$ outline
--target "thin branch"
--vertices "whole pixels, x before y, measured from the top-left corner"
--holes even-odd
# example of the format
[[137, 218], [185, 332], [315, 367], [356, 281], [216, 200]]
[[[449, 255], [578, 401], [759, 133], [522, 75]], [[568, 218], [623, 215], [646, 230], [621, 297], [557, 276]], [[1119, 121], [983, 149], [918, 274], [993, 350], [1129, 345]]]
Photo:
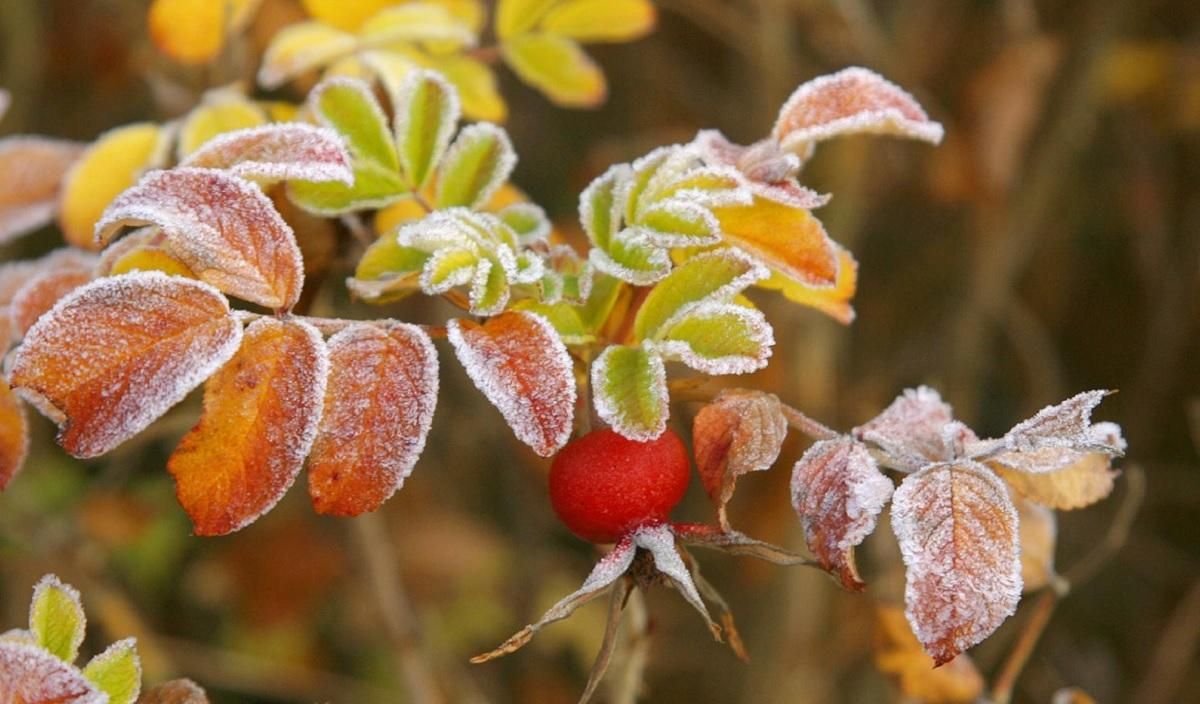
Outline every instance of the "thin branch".
[[798, 410], [786, 404], [781, 404], [789, 425], [795, 430], [815, 440], [824, 440], [839, 437], [841, 434]]
[[1138, 465], [1129, 465], [1124, 470], [1126, 493], [1103, 539], [1093, 547], [1091, 551], [1064, 573], [1064, 577], [1073, 588], [1085, 583], [1094, 577], [1100, 570], [1127, 542], [1132, 526], [1145, 497], [1146, 483], [1144, 470]]
[[1035, 604], [1033, 612], [1024, 624], [1018, 640], [1014, 645], [992, 687], [990, 697], [991, 704], [1009, 704], [1013, 689], [1019, 676], [1040, 639], [1060, 599], [1060, 593], [1052, 588], [1042, 592]]

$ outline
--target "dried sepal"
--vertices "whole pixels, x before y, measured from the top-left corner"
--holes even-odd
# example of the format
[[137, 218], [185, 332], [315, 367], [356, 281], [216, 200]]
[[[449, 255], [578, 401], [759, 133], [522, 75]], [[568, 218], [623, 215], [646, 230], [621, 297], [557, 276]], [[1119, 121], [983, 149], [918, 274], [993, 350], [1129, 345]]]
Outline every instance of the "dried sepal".
[[693, 445], [697, 471], [708, 494], [717, 506], [718, 518], [723, 528], [729, 529], [725, 507], [733, 495], [738, 478], [745, 473], [768, 470], [778, 459], [788, 427], [780, 401], [772, 394], [741, 389], [725, 391], [699, 411], [693, 421]]
[[302, 180], [316, 182], [339, 182], [349, 186], [353, 184], [354, 175], [351, 169], [351, 158], [337, 133], [330, 129], [301, 123], [277, 123], [228, 132], [215, 137], [193, 152], [180, 165], [188, 167], [222, 169], [243, 177], [269, 181]]
[[198, 535], [223, 535], [245, 527], [273, 507], [294, 481], [312, 445], [320, 419], [329, 369], [328, 354], [320, 333], [306, 323], [292, 319], [261, 318], [248, 326], [238, 353], [212, 377], [205, 388], [204, 409], [199, 423], [184, 437], [168, 461], [168, 470], [176, 479], [178, 500], [187, 512]]
[[538, 621], [523, 628], [494, 650], [471, 658], [472, 663], [481, 664], [516, 651], [528, 643], [534, 634], [546, 625], [566, 618], [581, 606], [598, 596], [619, 579], [623, 577], [632, 565], [637, 548], [631, 535], [619, 541], [612, 550], [597, 563], [580, 588], [561, 600], [548, 610]]
[[722, 641], [721, 628], [712, 619], [691, 577], [691, 573], [681, 557], [677, 547], [675, 534], [669, 524], [645, 526], [636, 530], [631, 537], [635, 545], [649, 552], [653, 559], [654, 566], [658, 573], [666, 577], [674, 587], [684, 598], [703, 618], [715, 640]]
[[10, 641], [0, 642], [0, 701], [24, 704], [108, 704], [109, 697], [94, 687], [75, 667], [39, 647]]
[[0, 491], [3, 491], [22, 468], [29, 449], [29, 429], [24, 407], [17, 395], [1, 377], [0, 380]]
[[242, 339], [242, 327], [230, 312], [226, 299], [214, 288], [203, 283], [152, 272], [139, 272], [95, 281], [67, 295], [33, 326], [13, 358], [9, 381], [39, 409], [60, 424], [59, 443], [76, 457], [90, 457], [105, 453], [144, 429], [229, 359]]
[[544, 458], [552, 455], [566, 443], [571, 433], [576, 397], [576, 389], [573, 364], [567, 349], [549, 322], [536, 314], [520, 311], [508, 311], [481, 324], [455, 318], [447, 324], [447, 335], [459, 360], [476, 386], [501, 413], [519, 439]]
[[943, 130], [940, 124], [930, 120], [925, 112], [910, 94], [872, 71], [857, 66], [805, 82], [784, 102], [772, 131], [772, 136], [785, 149], [805, 155], [812, 144], [833, 137], [859, 133], [885, 134], [917, 139], [935, 144], [941, 141]]
[[606, 671], [616, 648], [620, 622], [628, 598], [634, 587], [633, 580], [627, 577], [617, 581], [610, 595], [604, 635], [598, 652], [589, 673], [587, 682], [579, 700], [583, 704], [588, 703], [597, 689]]
[[853, 435], [860, 440], [876, 445], [886, 453], [890, 462], [897, 470], [914, 471], [929, 463], [953, 459], [951, 448], [947, 447], [948, 432], [953, 433], [955, 428], [952, 408], [942, 400], [937, 391], [927, 386], [921, 386], [914, 389], [907, 389], [876, 417], [853, 430]]
[[847, 436], [815, 442], [794, 466], [791, 482], [792, 503], [802, 523], [808, 547], [826, 570], [836, 575], [847, 590], [861, 591], [865, 586], [858, 573], [853, 551], [875, 529], [879, 515], [893, 494], [893, 482], [882, 474], [866, 446]]
[[113, 201], [96, 226], [96, 240], [102, 243], [109, 242], [122, 227], [152, 224], [162, 228], [171, 249], [202, 280], [231, 295], [277, 310], [288, 310], [298, 301], [304, 278], [303, 261], [292, 230], [261, 190], [250, 182], [219, 170], [188, 167], [152, 172]]
[[402, 486], [421, 454], [432, 422], [438, 387], [438, 356], [427, 334], [418, 327], [401, 323], [384, 328], [357, 323], [334, 335], [329, 341], [330, 372], [319, 429], [308, 462], [309, 493], [317, 513], [351, 516], [376, 509]]
[[1015, 610], [1022, 590], [1017, 513], [1004, 482], [987, 468], [973, 461], [932, 464], [906, 478], [895, 492], [892, 507], [892, 523], [907, 570], [906, 613], [915, 634], [939, 666], [989, 636]]
[[60, 185], [68, 170], [83, 152], [83, 145], [70, 141], [30, 136], [17, 136], [0, 139], [0, 244], [48, 224], [54, 217]]
[[781, 566], [816, 565], [813, 561], [803, 556], [776, 545], [752, 538], [735, 530], [704, 524], [685, 524], [675, 523], [672, 527], [680, 541], [688, 546], [695, 546], [719, 551], [730, 555], [751, 557]]
[[594, 405], [599, 416], [622, 436], [632, 440], [645, 441], [657, 438], [665, 430], [669, 412], [669, 399], [664, 362], [659, 355], [644, 348], [612, 345], [606, 348], [591, 365], [591, 385], [594, 395]]

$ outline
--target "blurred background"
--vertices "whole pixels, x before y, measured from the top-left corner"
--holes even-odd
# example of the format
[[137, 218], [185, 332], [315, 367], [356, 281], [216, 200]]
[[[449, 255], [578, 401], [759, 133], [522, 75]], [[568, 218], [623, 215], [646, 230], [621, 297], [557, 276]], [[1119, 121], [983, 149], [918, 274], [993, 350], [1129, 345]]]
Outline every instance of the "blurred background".
[[[1076, 685], [1100, 702], [1200, 702], [1200, 134], [1200, 7], [1192, 0], [1096, 0], [961, 2], [954, 0], [663, 0], [655, 33], [634, 43], [588, 48], [607, 73], [610, 99], [596, 111], [561, 110], [501, 71], [510, 132], [521, 159], [514, 180], [570, 231], [580, 190], [605, 167], [713, 126], [743, 144], [766, 135], [782, 102], [798, 83], [849, 65], [868, 66], [911, 91], [948, 133], [942, 146], [853, 137], [822, 145], [801, 180], [834, 199], [816, 215], [861, 262], [856, 322], [847, 327], [761, 291], [755, 296], [776, 328], [777, 346], [770, 368], [736, 384], [765, 389], [835, 427], [847, 429], [873, 416], [907, 385], [930, 384], [982, 435], [999, 433], [1039, 408], [1090, 388], [1117, 389], [1097, 415], [1122, 424], [1130, 448], [1113, 496], [1092, 508], [1059, 514], [1058, 570], [1081, 578], [1054, 613], [1014, 691], [1014, 702], [1048, 702], [1059, 688]], [[598, 602], [543, 632], [522, 653], [482, 667], [466, 664], [582, 582], [597, 554], [557, 524], [544, 493], [546, 463], [519, 444], [442, 346], [442, 392], [427, 450], [405, 488], [373, 519], [318, 519], [299, 489], [255, 525], [226, 538], [193, 538], [164, 467], [169, 451], [198, 416], [198, 397], [178, 407], [138, 440], [97, 461], [72, 461], [53, 442], [53, 425], [38, 417], [29, 463], [0, 499], [0, 630], [23, 625], [32, 583], [51, 570], [82, 590], [91, 621], [88, 648], [136, 634], [149, 682], [187, 675], [207, 688], [213, 702], [404, 702], [406, 668], [430, 672], [450, 702], [574, 702], [602, 635], [605, 606]], [[895, 542], [885, 524], [859, 553], [868, 595], [849, 595], [816, 571], [780, 568], [716, 554], [697, 556], [736, 613], [752, 661], [745, 665], [717, 643], [678, 595], [652, 592], [646, 600], [646, 702], [893, 702], [906, 696], [875, 664], [886, 635], [876, 607], [899, 594]], [[221, 70], [184, 68], [161, 56], [146, 36], [146, 3], [135, 0], [6, 0], [0, 4], [0, 82], [15, 99], [0, 134], [37, 133], [87, 140], [120, 123], [179, 116], [208, 88], [253, 72], [256, 56], [275, 27], [304, 17], [294, 0], [267, 0], [236, 48], [243, 60]], [[755, 537], [799, 549], [804, 540], [788, 499], [788, 468], [806, 444], [793, 436], [776, 470], [744, 479], [730, 510], [734, 524]], [[1029, 598], [1017, 615], [972, 654], [985, 680], [994, 676], [1030, 616]], [[351, 315], [437, 321], [451, 310], [439, 302], [406, 301], [387, 311], [345, 304]], [[35, 256], [61, 244], [49, 229], [0, 248], [3, 261]], [[676, 518], [707, 520], [708, 501], [696, 483]], [[685, 432], [696, 408], [677, 403], [673, 421]], [[629, 665], [623, 648], [609, 679]]]

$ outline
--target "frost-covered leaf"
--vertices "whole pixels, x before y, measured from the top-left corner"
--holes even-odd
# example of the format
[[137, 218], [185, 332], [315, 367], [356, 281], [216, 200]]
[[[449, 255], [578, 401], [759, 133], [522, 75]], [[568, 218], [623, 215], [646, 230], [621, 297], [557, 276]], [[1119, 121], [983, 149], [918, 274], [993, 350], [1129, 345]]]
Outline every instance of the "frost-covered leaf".
[[529, 311], [545, 318], [554, 328], [565, 344], [572, 345], [586, 344], [594, 341], [595, 337], [583, 321], [578, 308], [565, 302], [549, 303], [543, 303], [528, 299], [515, 303], [512, 309]]
[[83, 152], [84, 146], [74, 142], [38, 137], [19, 136], [0, 139], [0, 244], [48, 224], [53, 218], [60, 186], [67, 171]]
[[207, 142], [182, 162], [181, 166], [222, 169], [243, 177], [270, 181], [297, 180], [316, 182], [339, 182], [349, 186], [354, 182], [350, 156], [337, 133], [331, 130], [301, 123], [278, 123], [225, 133]]
[[359, 260], [354, 277], [347, 281], [347, 285], [357, 297], [373, 302], [383, 302], [403, 297], [421, 288], [418, 279], [430, 256], [427, 252], [399, 244], [395, 236], [384, 235], [370, 245]]
[[178, 131], [176, 149], [177, 158], [182, 161], [209, 141], [226, 133], [266, 125], [269, 119], [266, 111], [262, 106], [246, 97], [240, 90], [232, 87], [224, 87], [208, 91], [197, 106], [184, 117]]
[[220, 170], [188, 167], [152, 172], [112, 202], [96, 226], [96, 240], [107, 243], [122, 227], [152, 224], [161, 227], [173, 253], [204, 281], [229, 294], [276, 310], [289, 310], [298, 301], [304, 278], [303, 261], [292, 230], [261, 190], [249, 182]]
[[21, 469], [29, 449], [28, 424], [24, 408], [17, 395], [4, 381], [0, 378], [0, 491], [4, 490], [8, 484]]
[[177, 679], [161, 683], [145, 691], [137, 701], [137, 704], [209, 704], [209, 700], [203, 689], [190, 680], [186, 679]]
[[732, 529], [704, 524], [693, 524], [673, 523], [672, 528], [681, 541], [686, 545], [706, 548], [737, 556], [751, 557], [778, 565], [789, 566], [812, 564], [808, 558], [775, 545], [754, 539]]
[[633, 170], [626, 164], [620, 164], [612, 167], [591, 182], [580, 195], [579, 213], [582, 226], [594, 246], [606, 251], [611, 240], [622, 227], [622, 220], [626, 205], [624, 194], [633, 176]]
[[1048, 454], [1064, 456], [1069, 460], [1059, 468], [1051, 471], [1032, 472], [1026, 469], [1011, 468], [1004, 463], [1003, 456], [988, 461], [989, 465], [1020, 495], [1036, 503], [1058, 510], [1072, 510], [1087, 507], [1107, 497], [1112, 491], [1118, 473], [1111, 468], [1112, 458], [1108, 454], [1099, 452], [1081, 453], [1055, 448], [1049, 448], [1033, 453], [1012, 454], [1007, 456], [1035, 455], [1043, 457]]
[[791, 481], [792, 504], [802, 522], [808, 547], [825, 569], [837, 575], [846, 589], [860, 592], [865, 586], [858, 573], [852, 550], [874, 531], [880, 513], [893, 494], [893, 484], [880, 470], [866, 447], [848, 436], [815, 442], [794, 466]]
[[248, 326], [239, 352], [211, 378], [205, 388], [204, 409], [199, 423], [184, 437], [168, 461], [168, 468], [177, 483], [177, 499], [191, 518], [197, 535], [223, 535], [245, 527], [273, 507], [294, 481], [312, 445], [320, 420], [329, 370], [328, 354], [320, 333], [306, 323], [292, 319], [261, 318]]
[[22, 336], [36, 323], [38, 319], [69, 293], [92, 280], [93, 276], [91, 269], [83, 266], [69, 267], [56, 267], [42, 272], [33, 277], [15, 294], [9, 307], [13, 333], [18, 337]]
[[516, 163], [516, 155], [506, 132], [497, 126], [486, 123], [477, 123], [462, 130], [441, 160], [436, 191], [436, 204], [438, 208], [461, 206], [475, 209], [485, 203], [508, 178]]
[[742, 178], [751, 194], [790, 207], [812, 209], [825, 205], [829, 200], [829, 196], [819, 194], [799, 184], [795, 177], [803, 163], [797, 155], [783, 150], [774, 138], [767, 138], [746, 147], [733, 143], [717, 130], [701, 130], [691, 144], [699, 151], [705, 163], [734, 169]]
[[891, 606], [881, 606], [876, 611], [875, 646], [874, 662], [877, 668], [894, 681], [901, 694], [914, 701], [947, 704], [959, 704], [977, 701], [984, 690], [985, 681], [968, 655], [963, 655], [940, 667], [936, 667], [932, 659], [922, 648], [906, 619], [902, 608]]
[[501, 51], [505, 61], [522, 81], [540, 91], [556, 104], [565, 107], [595, 107], [604, 101], [607, 91], [603, 72], [575, 41], [564, 36], [546, 33], [529, 33], [512, 37], [501, 44]]
[[351, 516], [376, 509], [401, 487], [419, 458], [432, 422], [438, 387], [438, 356], [427, 334], [415, 325], [398, 324], [385, 328], [356, 323], [329, 339], [330, 375], [325, 394], [324, 410], [308, 464], [309, 492], [317, 513]]
[[845, 325], [851, 324], [855, 317], [855, 312], [850, 302], [856, 293], [858, 265], [852, 254], [835, 243], [834, 248], [838, 260], [836, 277], [833, 287], [811, 285], [791, 279], [777, 272], [772, 272], [771, 277], [757, 285], [764, 288], [780, 290], [788, 300], [817, 309]]
[[710, 246], [720, 242], [721, 227], [715, 216], [706, 208], [694, 202], [682, 199], [669, 199], [651, 206], [639, 215], [635, 225], [642, 231], [647, 242], [657, 247], [670, 248], [698, 248]]
[[96, 280], [67, 296], [35, 324], [14, 356], [9, 381], [60, 425], [59, 441], [67, 451], [78, 457], [91, 457], [105, 453], [144, 429], [229, 359], [241, 341], [241, 325], [231, 314], [226, 300], [215, 288], [203, 283], [150, 271]]
[[460, 115], [460, 106], [456, 91], [438, 74], [431, 71], [417, 71], [408, 75], [400, 87], [395, 100], [395, 131], [400, 163], [412, 189], [420, 190], [443, 157]]
[[566, 618], [581, 606], [604, 592], [615, 582], [626, 574], [633, 562], [636, 550], [632, 537], [626, 537], [616, 544], [610, 552], [599, 560], [580, 588], [558, 602], [545, 613], [538, 621], [523, 628], [494, 650], [471, 658], [471, 663], [480, 664], [516, 651], [528, 643], [534, 634], [546, 625]]
[[1025, 592], [1031, 592], [1046, 586], [1055, 576], [1055, 553], [1057, 533], [1057, 520], [1054, 511], [1019, 495], [1013, 495], [1013, 501], [1018, 513], [1021, 569], [1023, 588]]
[[61, 582], [56, 575], [47, 574], [35, 586], [29, 614], [30, 631], [37, 645], [68, 664], [76, 659], [86, 631], [86, 621], [78, 590]]
[[837, 280], [838, 266], [837, 250], [820, 222], [806, 209], [788, 206], [756, 196], [752, 205], [717, 208], [713, 211], [719, 221], [725, 241], [742, 249], [775, 271], [789, 279], [814, 287], [829, 288], [834, 286]]
[[571, 433], [576, 397], [576, 388], [573, 365], [568, 351], [550, 323], [540, 316], [527, 312], [509, 311], [490, 319], [481, 325], [470, 321], [454, 319], [447, 326], [448, 337], [457, 356], [475, 385], [502, 414], [518, 438], [543, 457], [551, 456], [566, 443]]
[[718, 515], [724, 527], [728, 527], [725, 517], [725, 506], [733, 495], [737, 480], [742, 474], [769, 469], [777, 460], [787, 433], [788, 425], [778, 398], [772, 394], [747, 390], [727, 390], [701, 409], [693, 420], [693, 444], [697, 471], [708, 494], [718, 506]]
[[606, 348], [593, 363], [591, 369], [591, 382], [596, 410], [600, 417], [622, 436], [635, 441], [647, 441], [658, 437], [665, 429], [669, 411], [669, 400], [664, 362], [659, 355], [642, 347], [630, 347], [613, 345]]
[[132, 637], [114, 643], [90, 661], [83, 669], [83, 675], [99, 689], [108, 695], [109, 704], [134, 704], [141, 689], [142, 674], [140, 660], [136, 651], [136, 641]]
[[697, 590], [690, 571], [682, 559], [676, 546], [675, 535], [669, 524], [643, 526], [635, 531], [632, 537], [635, 545], [648, 551], [652, 556], [656, 570], [667, 578], [675, 588], [694, 609], [701, 615], [716, 641], [721, 641], [721, 629], [712, 619]]
[[656, 20], [655, 6], [648, 0], [564, 0], [553, 5], [540, 22], [540, 28], [547, 32], [564, 36], [583, 42], [619, 42], [632, 40], [641, 37], [653, 30]]
[[0, 642], [0, 702], [16, 704], [108, 704], [108, 697], [90, 684], [74, 666], [35, 646], [12, 642]]
[[1061, 403], [1044, 408], [1033, 417], [1014, 426], [1002, 439], [1008, 451], [1026, 453], [1046, 448], [1064, 448], [1079, 451], [1090, 451], [1120, 454], [1125, 445], [1118, 432], [1114, 438], [1104, 431], [1096, 432], [1091, 421], [1091, 413], [1110, 391], [1094, 390], [1079, 394]]
[[834, 137], [859, 133], [885, 134], [917, 139], [935, 144], [941, 141], [943, 130], [940, 124], [930, 120], [924, 111], [910, 94], [872, 71], [858, 67], [852, 67], [807, 82], [798, 87], [782, 107], [771, 134], [784, 148], [800, 153], [806, 152], [810, 144]]
[[295, 76], [327, 64], [342, 56], [352, 53], [358, 46], [358, 39], [353, 35], [320, 22], [301, 22], [289, 25], [275, 34], [263, 55], [257, 78], [260, 85], [268, 89], [279, 87]]
[[774, 343], [773, 331], [761, 311], [734, 303], [725, 303], [711, 300], [684, 309], [664, 323], [654, 340], [644, 342], [646, 346], [656, 351], [665, 359], [679, 361], [700, 372], [717, 375], [750, 373], [766, 366]]
[[915, 634], [939, 666], [989, 636], [1015, 609], [1022, 590], [1017, 514], [1004, 483], [986, 467], [970, 462], [932, 464], [906, 478], [894, 493], [891, 520], [907, 570], [906, 613]]
[[101, 135], [74, 164], [64, 179], [59, 206], [58, 222], [67, 242], [82, 249], [95, 249], [98, 245], [94, 238], [95, 225], [114, 198], [133, 185], [144, 171], [161, 165], [167, 154], [168, 134], [154, 123], [137, 123], [116, 128]]
[[929, 463], [953, 459], [952, 447], [947, 445], [947, 434], [962, 425], [955, 423], [951, 407], [943, 401], [937, 391], [924, 385], [914, 389], [906, 389], [880, 415], [853, 430], [854, 436], [861, 440], [878, 446], [887, 453], [900, 470], [913, 471]]
[[664, 325], [685, 308], [692, 308], [706, 301], [729, 301], [744, 288], [767, 277], [768, 271], [748, 256], [735, 250], [726, 248], [694, 256], [676, 268], [650, 291], [637, 313], [634, 324], [634, 334], [637, 339], [652, 339], [660, 332]]
[[648, 286], [661, 280], [671, 271], [671, 261], [667, 250], [650, 244], [643, 230], [630, 227], [617, 232], [611, 239], [605, 249], [594, 247], [589, 252], [589, 260], [596, 269], [628, 283], [640, 286]]
[[358, 80], [335, 78], [321, 82], [310, 94], [308, 104], [322, 125], [338, 133], [346, 143], [353, 161], [354, 180], [352, 185], [298, 181], [290, 183], [288, 192], [293, 201], [305, 209], [320, 215], [333, 215], [351, 211], [378, 208], [393, 202], [410, 193], [399, 174], [400, 158], [385, 116], [368, 85]]
[[226, 37], [243, 28], [251, 18], [262, 0], [154, 0], [148, 10], [147, 23], [150, 36], [157, 48], [171, 58], [186, 64], [204, 64], [214, 59], [224, 46]]
[[516, 203], [502, 209], [496, 213], [497, 217], [514, 231], [522, 244], [529, 244], [547, 241], [551, 230], [550, 222], [544, 210], [538, 205], [531, 203]]

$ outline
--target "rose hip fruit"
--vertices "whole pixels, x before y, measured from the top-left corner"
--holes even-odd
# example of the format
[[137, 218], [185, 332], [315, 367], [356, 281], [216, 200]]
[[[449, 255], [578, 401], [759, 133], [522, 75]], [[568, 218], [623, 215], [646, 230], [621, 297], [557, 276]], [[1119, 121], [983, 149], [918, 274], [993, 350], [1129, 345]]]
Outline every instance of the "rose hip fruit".
[[657, 438], [648, 442], [639, 442], [627, 439], [610, 429], [595, 430], [566, 445], [555, 458], [549, 476], [549, 488], [552, 505], [560, 519], [575, 535], [595, 543], [613, 543], [642, 525], [663, 523], [685, 494], [690, 478], [690, 463], [686, 448], [678, 436], [669, 429]]

